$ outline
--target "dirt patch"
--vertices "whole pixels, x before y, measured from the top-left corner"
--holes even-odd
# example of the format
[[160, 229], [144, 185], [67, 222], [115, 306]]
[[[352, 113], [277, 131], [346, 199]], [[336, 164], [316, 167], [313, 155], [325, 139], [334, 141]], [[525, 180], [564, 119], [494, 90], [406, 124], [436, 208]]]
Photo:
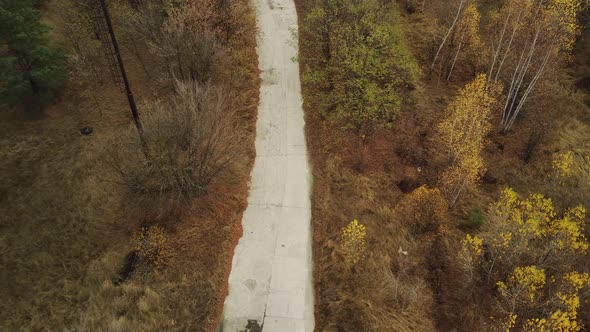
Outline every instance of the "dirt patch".
[[112, 282], [116, 285], [120, 285], [127, 281], [135, 270], [137, 266], [139, 258], [135, 250], [127, 254], [124, 261], [124, 264], [116, 279]]

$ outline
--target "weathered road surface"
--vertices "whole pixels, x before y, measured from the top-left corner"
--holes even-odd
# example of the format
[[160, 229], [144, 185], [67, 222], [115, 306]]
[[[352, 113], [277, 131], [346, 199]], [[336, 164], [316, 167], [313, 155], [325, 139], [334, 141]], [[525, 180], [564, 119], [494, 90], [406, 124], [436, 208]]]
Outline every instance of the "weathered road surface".
[[252, 0], [256, 7], [259, 31], [258, 51], [262, 82], [258, 114], [256, 140], [256, 157], [252, 175], [248, 205], [243, 218], [243, 235], [236, 248], [229, 280], [229, 294], [225, 301], [223, 317], [220, 328], [223, 332], [258, 331], [260, 326], [264, 332], [314, 331], [311, 242], [310, 177], [304, 133], [304, 122], [298, 64], [292, 60], [297, 56], [297, 48], [293, 33], [297, 28], [297, 16], [293, 0]]

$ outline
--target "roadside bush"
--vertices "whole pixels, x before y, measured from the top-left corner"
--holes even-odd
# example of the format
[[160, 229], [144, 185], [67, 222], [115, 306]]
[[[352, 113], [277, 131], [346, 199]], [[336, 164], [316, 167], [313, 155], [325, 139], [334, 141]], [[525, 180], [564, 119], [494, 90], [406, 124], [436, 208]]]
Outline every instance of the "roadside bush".
[[124, 185], [138, 208], [151, 217], [165, 216], [176, 208], [188, 205], [192, 199], [206, 193], [209, 183], [228, 169], [243, 156], [243, 151], [240, 147], [239, 138], [233, 122], [234, 113], [228, 97], [221, 87], [176, 81], [177, 94], [169, 100], [146, 103], [142, 106], [145, 150], [134, 128], [130, 128], [110, 153], [110, 163], [118, 182]]

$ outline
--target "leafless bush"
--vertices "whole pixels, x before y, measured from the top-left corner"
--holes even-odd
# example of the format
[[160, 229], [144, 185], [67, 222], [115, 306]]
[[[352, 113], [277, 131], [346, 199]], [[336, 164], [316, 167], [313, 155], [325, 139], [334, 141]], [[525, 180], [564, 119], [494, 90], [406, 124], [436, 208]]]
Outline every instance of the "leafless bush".
[[223, 48], [219, 40], [219, 33], [215, 26], [216, 19], [216, 11], [213, 0], [205, 0], [195, 4], [188, 2], [178, 7], [166, 7], [156, 1], [149, 0], [136, 7], [138, 8], [125, 16], [122, 22], [126, 29], [125, 35], [129, 38], [131, 50], [138, 58], [142, 59], [142, 44], [146, 46], [153, 55], [159, 59], [157, 69], [171, 77], [176, 77], [183, 80], [191, 79], [203, 83], [210, 80], [223, 59]]
[[229, 168], [244, 155], [240, 146], [238, 132], [234, 127], [234, 111], [222, 87], [175, 81], [177, 93], [170, 100], [143, 104], [144, 137], [147, 148], [147, 158], [143, 153], [141, 142], [134, 128], [130, 128], [110, 154], [111, 165], [119, 182], [125, 185], [134, 201], [138, 202], [141, 209], [154, 209], [160, 215], [172, 208], [177, 207], [206, 192], [211, 181]]
[[155, 64], [159, 59], [150, 58], [147, 54], [146, 50], [151, 50], [150, 45], [158, 44], [161, 39], [161, 29], [165, 19], [165, 11], [162, 4], [152, 0], [147, 0], [130, 6], [126, 5], [121, 5], [117, 6], [116, 10], [112, 10], [115, 24], [121, 27], [119, 35], [121, 40], [121, 44], [131, 53], [135, 56], [142, 66], [147, 75], [151, 77], [159, 74], [154, 70], [160, 70], [159, 66], [149, 66], [148, 60]]

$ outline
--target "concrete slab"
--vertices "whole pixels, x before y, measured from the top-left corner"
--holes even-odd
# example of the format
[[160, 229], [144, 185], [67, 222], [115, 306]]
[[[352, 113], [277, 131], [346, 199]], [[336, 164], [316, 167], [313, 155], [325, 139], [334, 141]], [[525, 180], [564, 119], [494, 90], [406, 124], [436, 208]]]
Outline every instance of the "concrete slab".
[[311, 183], [304, 132], [304, 122], [298, 64], [293, 61], [297, 51], [293, 33], [297, 28], [297, 18], [293, 0], [252, 0], [256, 7], [260, 36], [258, 42], [259, 65], [262, 79], [257, 125], [256, 148], [257, 155], [253, 169], [248, 205], [242, 220], [244, 233], [237, 246], [232, 262], [232, 269], [229, 279], [229, 294], [225, 301], [222, 321], [219, 330], [226, 332], [257, 331], [260, 326], [264, 332], [297, 332], [314, 331], [311, 235], [310, 184]]
[[305, 329], [304, 323], [299, 319], [292, 319], [283, 317], [279, 317], [267, 316], [265, 320], [264, 331], [267, 332], [277, 332], [290, 331], [303, 332], [310, 331]]

